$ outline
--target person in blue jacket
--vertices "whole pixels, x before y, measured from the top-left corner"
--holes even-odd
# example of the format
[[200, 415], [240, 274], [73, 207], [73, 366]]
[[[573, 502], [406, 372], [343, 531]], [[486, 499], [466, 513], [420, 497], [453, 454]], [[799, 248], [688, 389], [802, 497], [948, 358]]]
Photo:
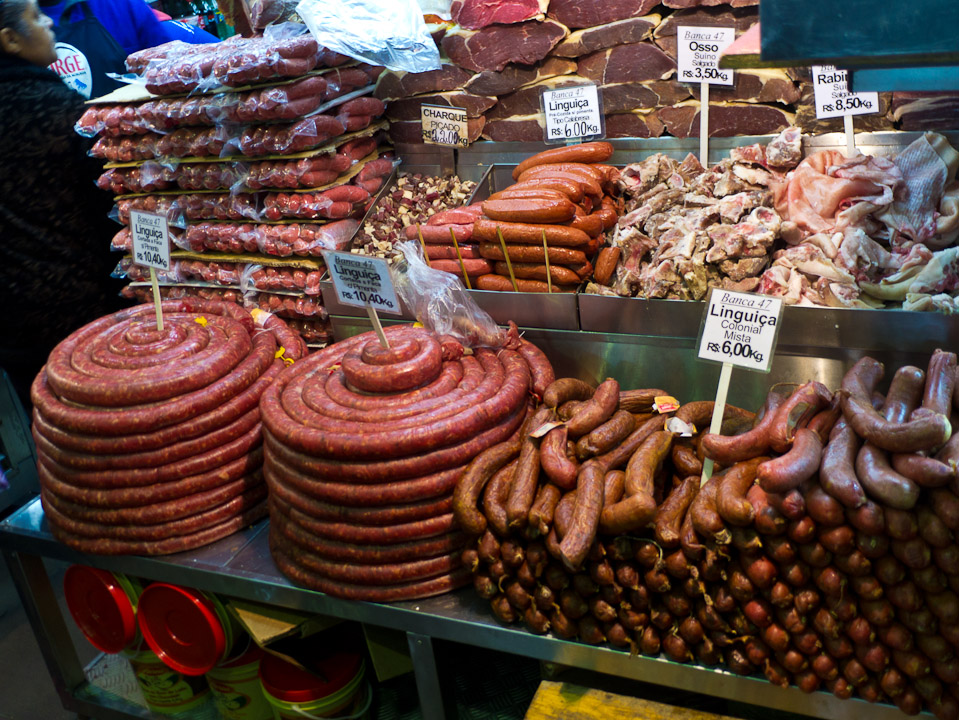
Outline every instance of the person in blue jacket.
[[220, 39], [199, 28], [184, 23], [161, 22], [145, 0], [40, 0], [41, 10], [54, 21], [58, 59], [50, 67], [70, 86], [87, 98], [94, 98], [107, 94], [123, 84], [109, 77], [110, 73], [125, 74], [124, 61], [127, 55], [174, 40], [195, 44], [216, 42]]

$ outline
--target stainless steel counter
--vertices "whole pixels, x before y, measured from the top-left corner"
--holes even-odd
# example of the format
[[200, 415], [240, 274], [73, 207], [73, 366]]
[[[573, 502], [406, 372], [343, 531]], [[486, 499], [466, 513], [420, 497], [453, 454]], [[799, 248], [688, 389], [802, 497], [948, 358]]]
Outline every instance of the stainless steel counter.
[[[444, 718], [440, 697], [424, 695], [424, 688], [440, 688], [437, 678], [423, 677], [434, 666], [431, 643], [433, 639], [452, 641], [737, 701], [832, 720], [858, 720], [868, 714], [874, 720], [902, 720], [903, 714], [893, 706], [871, 705], [859, 700], [839, 700], [824, 691], [807, 695], [795, 688], [781, 689], [760, 678], [743, 678], [722, 670], [674, 663], [661, 658], [631, 656], [628, 652], [533, 634], [518, 626], [505, 627], [494, 619], [486, 602], [479, 599], [471, 588], [427, 599], [389, 604], [346, 601], [294, 586], [273, 566], [267, 543], [267, 520], [198, 551], [156, 558], [125, 556], [88, 556], [71, 550], [51, 538], [39, 503], [36, 499], [0, 524], [0, 546], [26, 602], [43, 612], [31, 614], [45, 633], [56, 625], [59, 611], [50, 606], [52, 589], [41, 581], [42, 556], [80, 563], [145, 578], [175, 583], [215, 593], [405, 631], [415, 649], [417, 681], [424, 719]], [[148, 717], [133, 707], [92, 708], [74, 696], [83, 694], [82, 668], [71, 664], [69, 653], [51, 646], [57, 638], [40, 638], [51, 671], [71, 709], [100, 718]]]

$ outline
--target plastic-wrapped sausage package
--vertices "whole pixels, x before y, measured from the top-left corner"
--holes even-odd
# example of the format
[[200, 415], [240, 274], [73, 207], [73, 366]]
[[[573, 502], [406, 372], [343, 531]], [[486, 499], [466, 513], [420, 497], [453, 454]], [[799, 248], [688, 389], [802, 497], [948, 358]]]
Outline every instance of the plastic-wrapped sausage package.
[[506, 334], [467, 294], [461, 280], [455, 274], [430, 268], [424, 260], [420, 246], [414, 241], [404, 241], [395, 247], [404, 254], [405, 262], [397, 264], [392, 273], [395, 289], [400, 297], [413, 312], [418, 321], [438, 334], [452, 337], [467, 347], [484, 346], [498, 346], [506, 342]]
[[35, 410], [33, 427], [44, 510], [55, 538], [79, 551], [100, 554], [164, 554], [196, 548], [235, 532], [266, 514], [266, 487], [262, 479], [261, 426], [257, 406], [260, 396], [285, 366], [284, 357], [294, 362], [306, 354], [305, 343], [278, 318], [258, 311], [254, 315], [235, 304], [187, 298], [163, 303], [164, 329], [158, 331], [153, 305], [139, 305], [96, 320], [68, 336], [52, 352], [30, 391]]
[[265, 474], [270, 490], [270, 547], [278, 568], [294, 581], [335, 596], [375, 601], [409, 599], [442, 593], [468, 583], [469, 569], [460, 565], [463, 536], [452, 520], [452, 490], [467, 464], [483, 450], [520, 432], [527, 414], [531, 389], [546, 376], [552, 377], [552, 367], [539, 350], [512, 334], [507, 347], [477, 347], [468, 355], [455, 339], [410, 326], [394, 326], [384, 330], [390, 348], [384, 348], [373, 332], [345, 340], [313, 354], [283, 372], [261, 400], [265, 447]]

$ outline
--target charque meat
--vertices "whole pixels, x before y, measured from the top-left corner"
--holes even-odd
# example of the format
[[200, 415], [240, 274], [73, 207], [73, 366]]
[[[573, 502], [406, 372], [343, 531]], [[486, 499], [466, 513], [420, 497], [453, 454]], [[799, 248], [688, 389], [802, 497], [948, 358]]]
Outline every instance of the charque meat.
[[566, 27], [554, 21], [530, 21], [509, 25], [495, 25], [479, 30], [454, 29], [448, 32], [442, 41], [442, 47], [452, 61], [461, 67], [474, 72], [489, 70], [500, 71], [510, 62], [530, 65], [543, 59], [568, 33]]
[[605, 50], [601, 50], [582, 57], [578, 63], [578, 74], [598, 84], [633, 82], [644, 82], [671, 78], [676, 72], [676, 62], [652, 43], [640, 42], [616, 46]]
[[42, 500], [55, 537], [83, 552], [154, 554], [187, 550], [220, 538], [265, 515], [266, 488], [262, 478], [262, 438], [257, 405], [260, 395], [288, 361], [297, 361], [307, 350], [301, 339], [274, 316], [256, 310], [253, 315], [232, 303], [189, 298], [162, 303], [164, 329], [158, 330], [153, 305], [139, 305], [89, 323], [58, 344], [33, 384], [34, 422]]
[[634, 43], [649, 39], [653, 31], [659, 25], [660, 15], [649, 15], [638, 17], [632, 17], [578, 30], [572, 33], [553, 50], [555, 56], [575, 58], [603, 49], [622, 44]]
[[259, 404], [265, 426], [265, 477], [271, 489], [271, 549], [278, 566], [291, 580], [330, 594], [365, 600], [408, 599], [443, 592], [463, 584], [467, 576], [460, 568], [459, 554], [464, 538], [456, 534], [451, 512], [452, 491], [466, 464], [489, 446], [517, 435], [526, 416], [530, 393], [551, 381], [552, 369], [541, 352], [510, 334], [505, 349], [475, 348], [471, 356], [452, 350], [456, 342], [413, 327], [399, 326], [384, 330], [390, 347], [382, 347], [373, 332], [347, 339], [314, 354], [281, 373]]
[[498, 96], [512, 92], [526, 85], [551, 77], [573, 73], [577, 70], [575, 61], [549, 56], [541, 62], [534, 65], [522, 65], [510, 63], [500, 71], [486, 70], [472, 76], [463, 88], [471, 93], [489, 96]]
[[548, 0], [485, 0], [453, 0], [450, 10], [452, 18], [459, 26], [469, 29], [479, 29], [495, 24], [509, 24], [521, 22], [537, 18], [542, 19], [548, 5]]
[[604, 2], [582, 2], [578, 0], [551, 0], [547, 15], [570, 28], [589, 28], [623, 19], [645, 15], [659, 3], [655, 0], [608, 0]]

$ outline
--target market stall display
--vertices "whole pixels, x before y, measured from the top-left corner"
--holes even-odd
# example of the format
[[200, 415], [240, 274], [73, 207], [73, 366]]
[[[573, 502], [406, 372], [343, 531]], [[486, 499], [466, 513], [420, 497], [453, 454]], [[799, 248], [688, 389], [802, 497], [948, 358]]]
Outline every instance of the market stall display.
[[[898, 368], [884, 397], [876, 391], [886, 369], [868, 356], [853, 364], [835, 393], [817, 382], [773, 387], [758, 414], [727, 405], [720, 435], [705, 432], [714, 403], [692, 402], [664, 407], [671, 399], [660, 389], [622, 391], [612, 378], [595, 387], [568, 377], [551, 384], [523, 437], [488, 449], [469, 466], [454, 491], [453, 514], [473, 540], [461, 559], [473, 572], [474, 586], [502, 622], [522, 620], [531, 631], [665, 657], [674, 662], [722, 666], [739, 675], [762, 674], [774, 684], [892, 703], [910, 715], [926, 709], [940, 718], [957, 717], [954, 626], [957, 618], [955, 543], [957, 495], [955, 441], [949, 421], [956, 384], [956, 354], [936, 350], [926, 371], [910, 366]], [[716, 461], [716, 472], [703, 483], [701, 476], [705, 459]]]
[[189, 298], [163, 303], [164, 330], [158, 330], [153, 305], [139, 305], [92, 322], [61, 341], [33, 385], [34, 433], [44, 508], [55, 536], [80, 551], [101, 554], [161, 554], [193, 549], [223, 537], [266, 515], [266, 487], [262, 478], [261, 424], [256, 403], [286, 363], [306, 355], [305, 343], [277, 317], [257, 311], [255, 315], [232, 303]]

